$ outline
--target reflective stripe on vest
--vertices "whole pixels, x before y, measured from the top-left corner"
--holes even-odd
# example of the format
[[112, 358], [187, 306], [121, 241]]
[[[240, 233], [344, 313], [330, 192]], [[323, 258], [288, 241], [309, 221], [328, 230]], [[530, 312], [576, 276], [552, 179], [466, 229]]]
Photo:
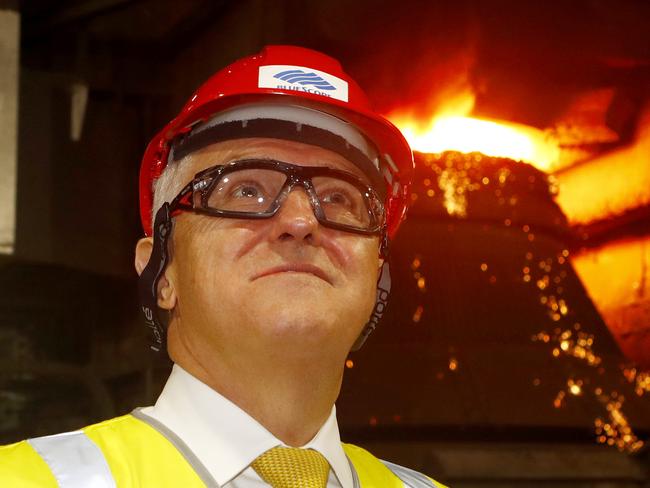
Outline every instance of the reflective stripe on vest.
[[192, 468], [205, 484], [208, 487], [218, 487], [219, 485], [204, 465], [182, 439], [160, 421], [143, 413], [139, 407], [130, 413], [138, 419], [146, 423], [168, 440], [185, 459]]
[[418, 472], [402, 466], [384, 460], [380, 460], [384, 465], [403, 482], [406, 488], [438, 488], [438, 485], [437, 485], [424, 475]]
[[76, 431], [31, 439], [27, 441], [49, 466], [60, 488], [117, 488], [109, 467], [101, 450], [81, 431]]

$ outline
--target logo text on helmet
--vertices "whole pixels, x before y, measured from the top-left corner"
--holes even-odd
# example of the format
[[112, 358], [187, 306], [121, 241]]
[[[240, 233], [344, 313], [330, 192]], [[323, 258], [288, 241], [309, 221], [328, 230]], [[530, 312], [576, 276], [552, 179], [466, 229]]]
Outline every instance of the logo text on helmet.
[[285, 90], [299, 91], [334, 98], [346, 102], [348, 101], [348, 83], [337, 77], [321, 71], [301, 66], [281, 65], [268, 65], [259, 67], [258, 87], [263, 88], [269, 88]]

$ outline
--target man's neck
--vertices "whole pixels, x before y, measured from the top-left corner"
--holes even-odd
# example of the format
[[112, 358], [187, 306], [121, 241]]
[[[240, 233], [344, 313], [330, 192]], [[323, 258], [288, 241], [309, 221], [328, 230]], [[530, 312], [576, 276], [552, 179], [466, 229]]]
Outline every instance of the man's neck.
[[170, 355], [174, 361], [195, 377], [240, 407], [286, 445], [299, 447], [309, 442], [316, 434], [327, 419], [340, 390], [343, 371], [343, 361], [332, 363], [331, 358], [311, 358], [307, 359], [290, 357], [278, 350], [262, 355], [234, 355], [230, 357], [223, 354], [217, 355], [196, 347], [190, 347], [182, 341], [172, 341], [170, 345]]

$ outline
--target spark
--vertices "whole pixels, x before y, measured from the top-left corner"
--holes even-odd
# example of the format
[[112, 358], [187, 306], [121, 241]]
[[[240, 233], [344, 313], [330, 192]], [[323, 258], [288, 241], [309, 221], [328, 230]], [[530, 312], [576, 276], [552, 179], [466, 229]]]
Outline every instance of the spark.
[[650, 371], [640, 371], [636, 368], [632, 367], [630, 368], [623, 368], [623, 374], [629, 383], [634, 384], [635, 392], [638, 396], [642, 396], [646, 393], [650, 393]]
[[412, 321], [415, 323], [418, 323], [421, 319], [423, 312], [423, 307], [422, 305], [418, 305], [412, 317]]
[[605, 444], [616, 447], [619, 451], [624, 452], [633, 453], [638, 451], [644, 446], [644, 442], [635, 435], [622, 409], [623, 404], [625, 400], [623, 396], [617, 394], [617, 392], [612, 392], [609, 396], [601, 393], [598, 397], [599, 401], [605, 406], [608, 419], [597, 417], [594, 422], [596, 436], [599, 443]]
[[456, 371], [458, 367], [458, 360], [455, 358], [453, 357], [449, 359], [449, 362], [448, 367], [450, 371]]

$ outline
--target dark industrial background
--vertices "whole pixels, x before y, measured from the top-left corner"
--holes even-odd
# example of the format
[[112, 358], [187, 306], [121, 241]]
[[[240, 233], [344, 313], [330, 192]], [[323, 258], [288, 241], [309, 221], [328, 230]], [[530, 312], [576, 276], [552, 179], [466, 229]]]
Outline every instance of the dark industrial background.
[[[470, 86], [477, 96], [473, 115], [503, 119], [543, 129], [558, 124], [578, 95], [603, 88], [612, 89], [601, 123], [616, 137], [582, 142], [583, 162], [633, 143], [650, 96], [650, 2], [639, 0], [578, 0], [563, 2], [526, 2], [510, 0], [411, 1], [131, 0], [0, 0], [0, 8], [20, 15], [15, 239], [13, 253], [0, 256], [0, 439], [3, 443], [78, 427], [153, 403], [171, 366], [167, 359], [147, 351], [147, 335], [138, 313], [132, 246], [141, 235], [137, 189], [139, 162], [147, 142], [180, 108], [195, 88], [217, 69], [268, 44], [298, 44], [336, 56], [368, 92], [381, 113], [407, 107], [415, 112], [434, 111], [451, 91]], [[650, 393], [636, 394], [620, 373], [619, 365], [630, 363], [568, 262], [558, 268], [572, 302], [570, 321], [588, 324], [603, 363], [596, 369], [552, 356], [550, 348], [530, 339], [542, 330], [553, 331], [537, 298], [519, 283], [527, 254], [553, 257], [626, 237], [650, 235], [650, 201], [628, 215], [590, 227], [570, 228], [541, 171], [494, 159], [494, 165], [521, 176], [508, 191], [522, 203], [513, 214], [499, 210], [483, 215], [478, 209], [491, 208], [488, 188], [470, 200], [470, 217], [461, 221], [444, 214], [440, 202], [418, 203], [393, 248], [395, 292], [387, 319], [361, 352], [350, 357], [338, 411], [344, 440], [359, 443], [388, 459], [419, 469], [455, 487], [650, 487], [650, 454], [647, 447], [621, 450], [596, 443], [594, 420], [607, 414], [602, 401], [585, 396], [553, 404], [569, 377], [589, 378], [626, 395], [625, 411], [637, 439], [650, 443]], [[447, 163], [418, 153], [418, 192], [427, 192], [422, 181]], [[536, 241], [501, 225], [503, 219], [538, 229]], [[465, 156], [448, 155], [451, 161], [464, 161]]]

